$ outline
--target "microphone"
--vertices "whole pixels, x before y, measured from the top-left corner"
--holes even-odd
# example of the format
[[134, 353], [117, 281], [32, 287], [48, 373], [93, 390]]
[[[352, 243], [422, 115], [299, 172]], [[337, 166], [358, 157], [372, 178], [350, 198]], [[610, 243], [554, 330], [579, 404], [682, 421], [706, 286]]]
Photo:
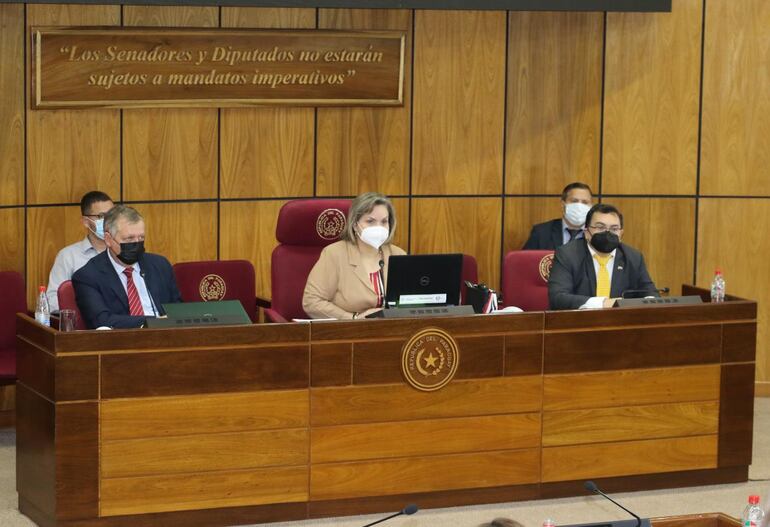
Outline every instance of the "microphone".
[[153, 298], [152, 293], [146, 281], [145, 272], [144, 268], [140, 266], [140, 271], [139, 273], [141, 277], [145, 282], [145, 288], [147, 292], [149, 297], [152, 310], [155, 318], [157, 318], [158, 314], [155, 308], [155, 303]]
[[398, 512], [386, 517], [371, 523], [366, 524], [362, 527], [370, 527], [388, 520], [401, 515], [411, 515], [415, 513], [419, 510], [418, 506], [414, 504], [408, 504], [405, 508]]
[[[383, 289], [386, 287], [384, 275], [384, 259], [381, 258], [378, 263], [379, 265], [379, 270], [380, 280], [382, 284]], [[383, 293], [383, 307], [387, 309], [389, 307], [387, 301], [387, 296]]]
[[584, 483], [585, 489], [589, 491], [594, 493], [599, 494], [632, 516], [636, 519], [636, 527], [641, 527], [642, 521], [640, 517], [611, 498], [599, 489], [593, 481], [589, 480]]

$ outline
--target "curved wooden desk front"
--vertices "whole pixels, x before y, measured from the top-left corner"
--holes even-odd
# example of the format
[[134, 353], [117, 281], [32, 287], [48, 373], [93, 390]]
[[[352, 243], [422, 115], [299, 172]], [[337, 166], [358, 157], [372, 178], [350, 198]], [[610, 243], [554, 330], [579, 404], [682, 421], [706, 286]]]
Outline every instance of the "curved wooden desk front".
[[[154, 330], [57, 333], [22, 315], [18, 318], [17, 475], [20, 510], [41, 525], [227, 525], [395, 510], [410, 502], [430, 507], [584, 494], [582, 480], [594, 479], [607, 491], [745, 481], [751, 460], [756, 323], [756, 303], [734, 300], [726, 304], [401, 320], [383, 320]], [[405, 382], [401, 366], [402, 347], [414, 334], [428, 326], [442, 329], [458, 342], [460, 360], [454, 379], [438, 391], [420, 392]]]

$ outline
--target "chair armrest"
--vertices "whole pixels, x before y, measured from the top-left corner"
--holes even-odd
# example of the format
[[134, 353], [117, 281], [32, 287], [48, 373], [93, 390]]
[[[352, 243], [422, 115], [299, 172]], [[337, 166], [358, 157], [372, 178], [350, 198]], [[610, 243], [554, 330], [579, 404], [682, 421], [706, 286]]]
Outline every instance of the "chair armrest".
[[281, 314], [271, 308], [265, 308], [264, 311], [265, 321], [271, 323], [285, 323], [290, 322], [284, 318]]

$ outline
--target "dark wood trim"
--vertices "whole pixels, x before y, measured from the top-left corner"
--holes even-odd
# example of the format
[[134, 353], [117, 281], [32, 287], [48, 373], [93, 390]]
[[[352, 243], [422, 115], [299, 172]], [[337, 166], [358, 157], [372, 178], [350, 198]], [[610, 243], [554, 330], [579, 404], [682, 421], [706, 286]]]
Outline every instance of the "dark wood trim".
[[17, 384], [16, 403], [17, 418], [16, 435], [16, 487], [18, 491], [20, 511], [42, 525], [54, 525], [47, 520], [54, 518], [56, 507], [55, 421], [55, 405], [32, 391], [22, 384]]
[[444, 330], [453, 337], [478, 336], [492, 334], [506, 334], [518, 332], [540, 332], [543, 327], [543, 312], [534, 312], [509, 315], [496, 315], [492, 317], [483, 315], [422, 319], [417, 318], [407, 319], [377, 319], [350, 321], [341, 321], [334, 323], [319, 323], [311, 324], [311, 340], [314, 344], [318, 342], [335, 340], [358, 341], [379, 340], [386, 336], [393, 339], [407, 339], [417, 332], [429, 326]]
[[731, 364], [723, 365], [721, 371], [721, 384], [718, 451], [718, 467], [725, 467], [750, 465], [752, 457], [755, 363], [746, 364]]
[[[537, 11], [621, 11], [644, 12], [671, 12], [671, 0], [455, 0], [286, 0], [282, 1], [274, 0], [132, 0], [127, 5], [246, 6], [277, 7], [351, 8], [415, 9], [492, 10]], [[67, 3], [80, 4], [126, 4], [115, 0], [74, 0]], [[60, 0], [23, 0], [23, 3], [58, 3]], [[1, 0], [4, 2], [13, 0]]]
[[99, 377], [99, 358], [95, 355], [88, 356], [57, 357], [55, 375], [55, 401], [59, 402], [64, 401], [97, 400], [99, 393], [98, 381]]
[[755, 321], [757, 314], [757, 302], [743, 301], [732, 301], [716, 305], [708, 304], [658, 306], [635, 308], [618, 308], [602, 311], [602, 316], [597, 316], [595, 310], [549, 311], [545, 313], [545, 327], [546, 331], [553, 330], [589, 329], [602, 327], [670, 325], [673, 318], [678, 323], [720, 323], [726, 321]]
[[64, 404], [56, 404], [55, 430], [57, 489], [57, 508], [56, 515], [58, 520], [97, 517], [99, 512], [99, 434], [98, 405], [95, 401], [86, 403]]
[[694, 326], [683, 326], [623, 329], [612, 329], [589, 331], [578, 334], [574, 332], [558, 332], [546, 333], [544, 339], [544, 373], [549, 374], [632, 369], [719, 363], [721, 355], [721, 325]]
[[747, 323], [727, 324], [723, 325], [722, 348], [722, 363], [739, 362], [751, 362], [755, 361], [757, 330], [757, 323]]
[[17, 336], [16, 342], [17, 364], [17, 385], [22, 384], [51, 401], [55, 401], [55, 357], [50, 353], [32, 341], [24, 337]]
[[57, 525], [61, 527], [165, 527], [177, 525], [187, 527], [207, 527], [237, 525], [248, 525], [256, 523], [262, 523], [299, 520], [306, 519], [308, 508], [306, 502], [294, 503], [198, 510], [108, 517], [79, 520], [61, 521]]
[[309, 346], [296, 345], [286, 347], [222, 350], [192, 349], [187, 351], [106, 355], [102, 357], [101, 370], [101, 399], [115, 398], [234, 392], [258, 390], [307, 388], [309, 384]]

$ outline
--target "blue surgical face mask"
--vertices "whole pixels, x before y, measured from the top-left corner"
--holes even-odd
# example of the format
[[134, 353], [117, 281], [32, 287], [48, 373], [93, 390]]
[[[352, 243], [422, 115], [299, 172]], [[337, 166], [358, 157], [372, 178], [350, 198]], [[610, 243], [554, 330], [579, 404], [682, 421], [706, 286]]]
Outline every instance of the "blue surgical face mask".
[[96, 220], [91, 220], [94, 225], [94, 229], [89, 229], [96, 237], [102, 240], [104, 239], [104, 220], [105, 219], [101, 218]]

